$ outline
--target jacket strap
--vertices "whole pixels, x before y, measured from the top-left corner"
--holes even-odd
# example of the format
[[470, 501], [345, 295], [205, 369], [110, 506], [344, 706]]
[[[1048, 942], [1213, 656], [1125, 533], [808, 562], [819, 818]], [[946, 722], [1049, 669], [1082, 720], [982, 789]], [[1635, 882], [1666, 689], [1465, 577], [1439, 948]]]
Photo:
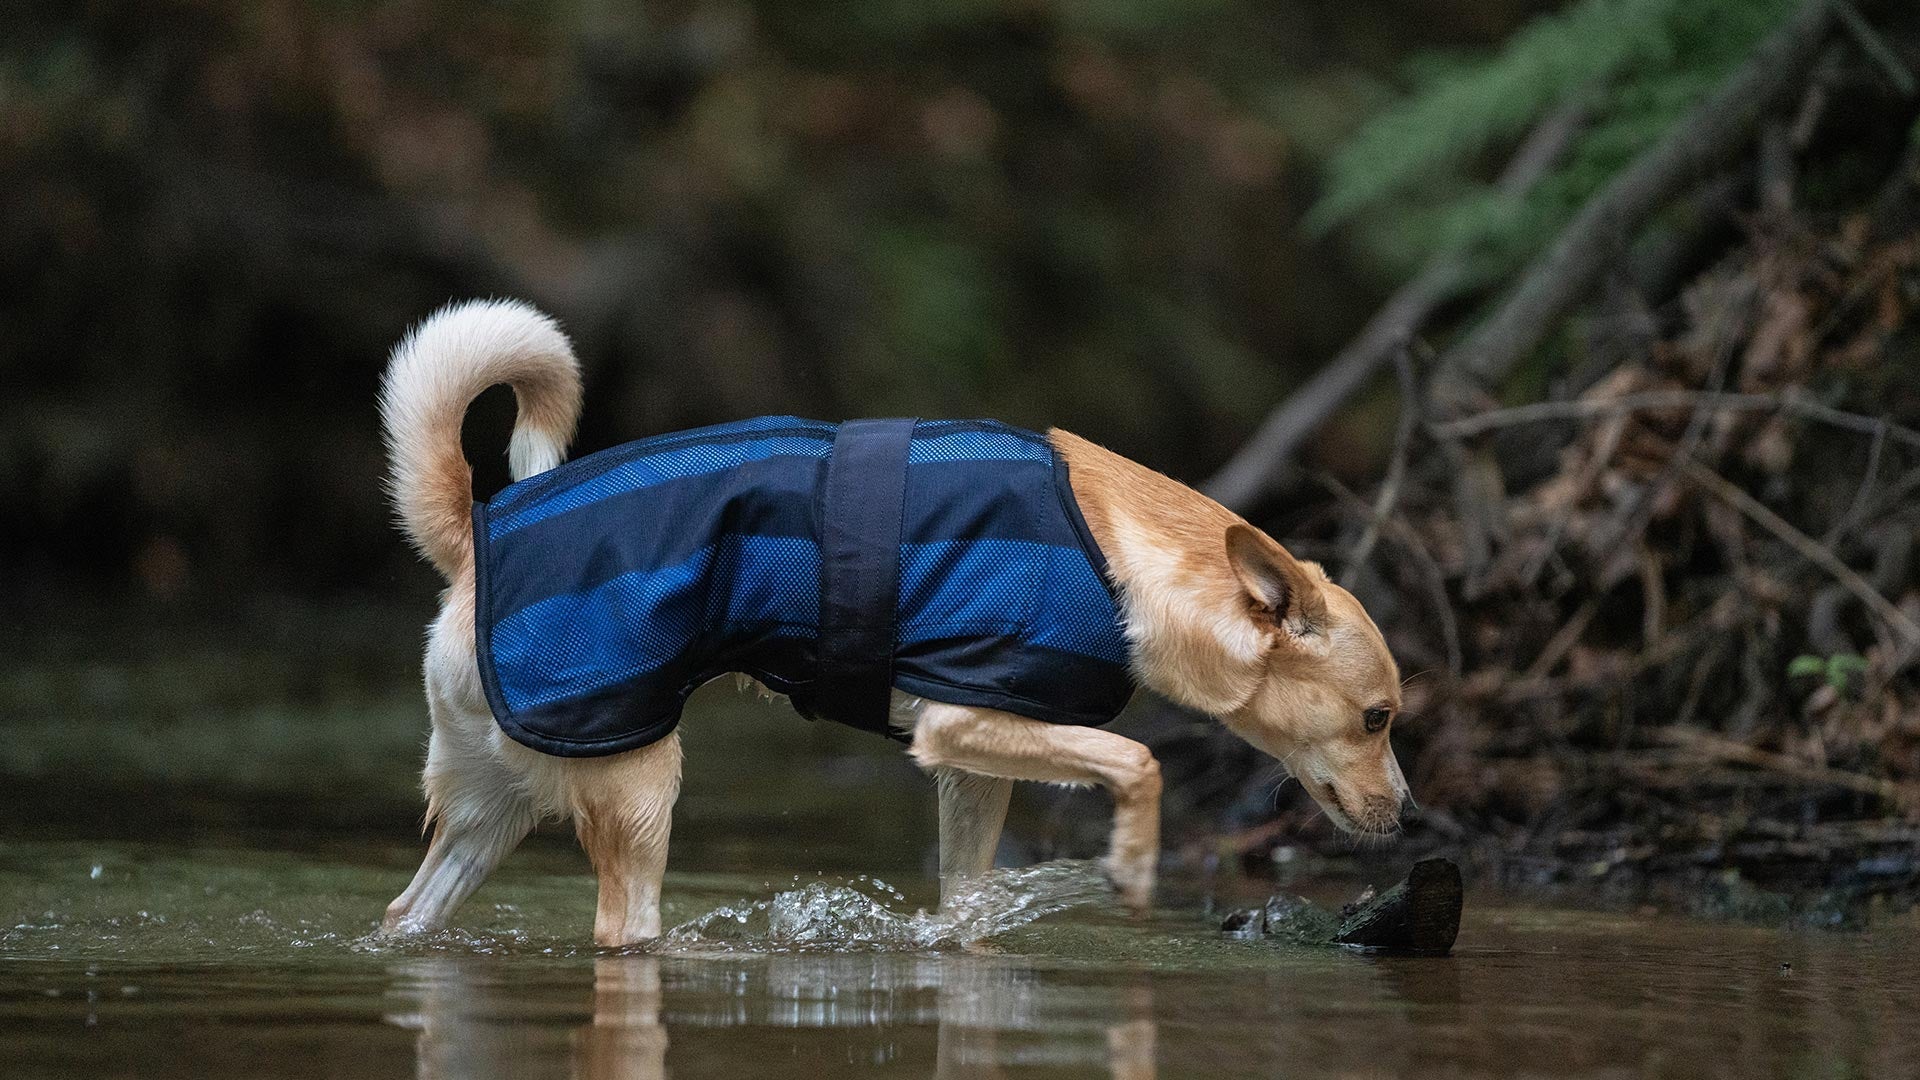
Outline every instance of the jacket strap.
[[824, 717], [883, 734], [888, 732], [899, 581], [899, 566], [908, 454], [915, 422], [914, 418], [851, 420], [839, 426], [827, 466], [822, 503], [820, 542], [822, 560], [817, 685], [809, 696], [814, 709]]

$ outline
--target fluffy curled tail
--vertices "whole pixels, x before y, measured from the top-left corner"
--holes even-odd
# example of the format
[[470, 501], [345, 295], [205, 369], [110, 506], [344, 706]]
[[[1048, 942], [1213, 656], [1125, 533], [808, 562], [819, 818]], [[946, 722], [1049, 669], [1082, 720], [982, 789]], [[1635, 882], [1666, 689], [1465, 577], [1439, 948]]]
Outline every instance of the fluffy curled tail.
[[527, 304], [508, 301], [471, 301], [447, 306], [419, 325], [394, 349], [383, 383], [379, 403], [391, 468], [389, 487], [401, 526], [413, 544], [450, 580], [471, 561], [471, 470], [462, 453], [461, 427], [470, 402], [491, 385], [508, 384], [516, 394], [519, 411], [508, 451], [511, 474], [517, 481], [561, 464], [577, 422], [581, 398], [581, 375], [569, 341], [552, 320]]

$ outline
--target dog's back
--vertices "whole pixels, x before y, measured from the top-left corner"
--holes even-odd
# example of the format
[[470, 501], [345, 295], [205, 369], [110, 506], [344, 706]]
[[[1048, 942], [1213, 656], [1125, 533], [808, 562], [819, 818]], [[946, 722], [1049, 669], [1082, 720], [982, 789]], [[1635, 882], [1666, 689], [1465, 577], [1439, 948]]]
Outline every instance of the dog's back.
[[[789, 417], [768, 417], [659, 436], [599, 452], [508, 488], [475, 512], [480, 663], [492, 712], [512, 739], [547, 754], [570, 757], [615, 753], [646, 745], [672, 729], [690, 690], [724, 672], [743, 672], [791, 700], [805, 714], [891, 734], [887, 709], [849, 700], [831, 685], [832, 621], [880, 631], [861, 651], [879, 653], [877, 679], [908, 694], [1023, 712], [1055, 723], [1096, 724], [1110, 720], [1131, 694], [1126, 647], [1098, 548], [1088, 536], [1049, 438], [992, 421], [869, 421], [845, 426]], [[873, 559], [886, 587], [867, 601], [838, 594], [860, 581], [822, 576], [836, 538], [858, 529], [877, 529]], [[898, 461], [867, 467], [848, 443], [879, 426], [896, 430]], [[866, 469], [837, 503], [830, 476], [847, 480], [849, 468]], [[874, 516], [887, 488], [894, 492], [892, 513]]]

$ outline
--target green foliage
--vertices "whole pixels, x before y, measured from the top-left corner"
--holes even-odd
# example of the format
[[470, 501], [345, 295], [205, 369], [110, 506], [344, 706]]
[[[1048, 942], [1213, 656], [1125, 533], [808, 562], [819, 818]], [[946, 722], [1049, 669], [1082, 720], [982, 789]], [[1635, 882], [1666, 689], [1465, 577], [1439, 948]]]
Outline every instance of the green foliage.
[[[370, 391], [385, 351], [409, 323], [452, 296], [515, 294], [543, 303], [579, 332], [594, 396], [580, 448], [754, 413], [976, 415], [1077, 429], [1178, 475], [1201, 475], [1374, 308], [1373, 271], [1307, 246], [1296, 227], [1307, 176], [1385, 95], [1374, 72], [1431, 39], [1435, 26], [1369, 5], [1273, 5], [1250, 0], [888, 0], [618, 4], [597, 0], [416, 0], [399, 12], [374, 0], [165, 0], [158, 4], [27, 4], [0, 43], [0, 279], [0, 371], [19, 372], [0, 408], [0, 478], [30, 521], [8, 535], [76, 572], [168, 580], [157, 568], [184, 559], [194, 586], [288, 559], [275, 579], [360, 583], [369, 563], [405, 557], [384, 529]], [[1513, 0], [1467, 0], [1469, 33], [1498, 38], [1518, 18]], [[1345, 430], [1338, 468], [1353, 480], [1385, 436]], [[295, 491], [305, 517], [274, 512]]]
[[1820, 677], [1838, 692], [1846, 694], [1856, 677], [1864, 674], [1868, 666], [1864, 656], [1852, 653], [1841, 653], [1826, 657], [1810, 654], [1804, 654], [1796, 657], [1788, 664], [1787, 675], [1792, 678]]
[[925, 228], [891, 228], [878, 231], [870, 247], [871, 272], [887, 288], [884, 325], [888, 355], [927, 368], [943, 385], [960, 385], [978, 394], [990, 373], [1004, 368], [1011, 348], [1000, 330], [1006, 321], [991, 270], [978, 250], [961, 241]]
[[[1481, 274], [1500, 274], [1542, 246], [1579, 205], [1717, 84], [1793, 6], [1793, 0], [1579, 0], [1555, 14], [1540, 17], [1488, 57], [1429, 57], [1414, 74], [1412, 92], [1365, 124], [1327, 166], [1325, 193], [1307, 216], [1308, 227], [1323, 231], [1348, 222], [1365, 221], [1360, 240], [1391, 266], [1406, 268], [1433, 251], [1461, 244], [1474, 253]], [[1587, 114], [1581, 133], [1560, 164], [1522, 200], [1503, 199], [1485, 178], [1490, 154], [1511, 146], [1537, 121], [1562, 105], [1579, 105]]]

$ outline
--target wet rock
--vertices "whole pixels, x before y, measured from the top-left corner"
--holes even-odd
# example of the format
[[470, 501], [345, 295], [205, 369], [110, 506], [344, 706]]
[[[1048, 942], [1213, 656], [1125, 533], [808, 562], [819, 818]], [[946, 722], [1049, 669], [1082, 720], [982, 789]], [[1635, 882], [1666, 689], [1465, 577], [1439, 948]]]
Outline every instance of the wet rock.
[[1240, 937], [1278, 937], [1299, 945], [1347, 945], [1385, 953], [1412, 955], [1446, 955], [1456, 940], [1464, 896], [1458, 866], [1441, 858], [1418, 862], [1405, 880], [1377, 896], [1371, 888], [1335, 915], [1293, 894], [1274, 894], [1262, 908], [1231, 912], [1222, 923], [1222, 930]]
[[1222, 922], [1222, 930], [1235, 936], [1244, 937], [1257, 937], [1264, 932], [1264, 917], [1262, 909], [1243, 909], [1229, 913]]
[[1222, 922], [1222, 930], [1239, 937], [1274, 936], [1284, 938], [1294, 943], [1310, 945], [1331, 945], [1341, 926], [1341, 918], [1294, 894], [1276, 893], [1260, 908], [1243, 909], [1229, 913]]
[[1265, 934], [1284, 938], [1298, 944], [1324, 945], [1332, 943], [1339, 928], [1338, 920], [1334, 916], [1301, 897], [1289, 894], [1275, 894], [1262, 909]]
[[1463, 887], [1459, 870], [1456, 864], [1440, 858], [1418, 861], [1406, 880], [1370, 901], [1345, 919], [1334, 939], [1337, 943], [1412, 955], [1446, 955], [1456, 940], [1463, 901]]

